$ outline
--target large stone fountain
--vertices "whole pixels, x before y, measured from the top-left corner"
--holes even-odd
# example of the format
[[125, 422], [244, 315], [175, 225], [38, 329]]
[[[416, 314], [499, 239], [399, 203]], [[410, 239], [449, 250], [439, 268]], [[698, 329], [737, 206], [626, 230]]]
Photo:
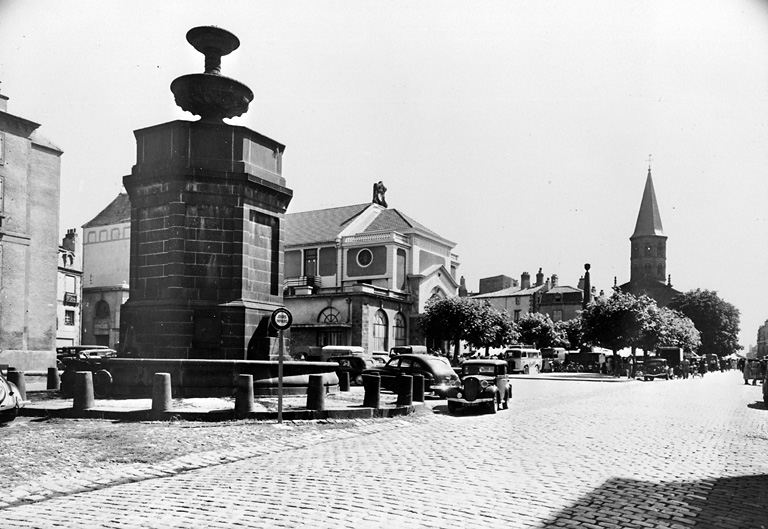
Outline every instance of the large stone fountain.
[[[121, 350], [123, 357], [141, 359], [143, 377], [159, 362], [182, 361], [179, 369], [208, 362], [227, 362], [225, 373], [245, 372], [256, 367], [238, 368], [240, 362], [261, 361], [270, 373], [277, 354], [276, 332], [267, 325], [272, 312], [283, 305], [283, 218], [292, 196], [281, 173], [281, 161], [285, 146], [248, 128], [227, 124], [222, 120], [245, 114], [254, 95], [246, 85], [221, 75], [221, 58], [240, 47], [236, 35], [217, 27], [196, 27], [187, 32], [187, 40], [205, 56], [205, 73], [185, 75], [174, 80], [170, 86], [179, 107], [201, 117], [198, 121], [178, 120], [134, 131], [137, 142], [137, 160], [130, 175], [123, 179], [131, 204], [130, 297], [121, 309]], [[304, 362], [297, 373], [326, 372], [329, 366], [313, 366]]]

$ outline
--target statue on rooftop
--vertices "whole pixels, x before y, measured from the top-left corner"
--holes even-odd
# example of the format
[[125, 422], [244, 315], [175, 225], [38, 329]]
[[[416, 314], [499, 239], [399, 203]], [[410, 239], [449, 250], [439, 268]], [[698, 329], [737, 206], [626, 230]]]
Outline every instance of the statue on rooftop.
[[382, 181], [373, 184], [373, 199], [372, 201], [374, 204], [378, 204], [386, 208], [387, 207], [387, 203], [385, 199], [385, 194], [387, 190]]

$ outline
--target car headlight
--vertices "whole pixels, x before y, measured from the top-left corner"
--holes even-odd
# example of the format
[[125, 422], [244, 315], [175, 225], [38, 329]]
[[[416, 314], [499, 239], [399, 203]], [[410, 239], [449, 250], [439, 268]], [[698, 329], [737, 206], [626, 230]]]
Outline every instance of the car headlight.
[[481, 388], [485, 389], [486, 388], [488, 387], [489, 383], [488, 381], [484, 380], [482, 381], [481, 382]]
[[461, 399], [462, 397], [463, 399], [463, 394], [460, 392], [457, 393], [457, 398]]

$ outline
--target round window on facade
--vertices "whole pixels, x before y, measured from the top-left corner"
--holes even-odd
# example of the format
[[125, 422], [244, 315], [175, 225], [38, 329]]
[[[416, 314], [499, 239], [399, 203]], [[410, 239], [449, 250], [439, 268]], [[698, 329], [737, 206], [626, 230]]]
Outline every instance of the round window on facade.
[[370, 265], [373, 258], [372, 253], [369, 249], [365, 248], [360, 250], [357, 254], [357, 261], [358, 265], [362, 267], [366, 267]]

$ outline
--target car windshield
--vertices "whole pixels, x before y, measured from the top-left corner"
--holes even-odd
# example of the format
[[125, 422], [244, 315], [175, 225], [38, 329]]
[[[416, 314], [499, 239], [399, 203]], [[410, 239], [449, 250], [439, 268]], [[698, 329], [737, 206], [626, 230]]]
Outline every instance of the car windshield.
[[465, 364], [463, 367], [463, 373], [466, 375], [486, 375], [491, 376], [495, 375], [495, 367], [497, 367], [493, 365], [481, 364]]

